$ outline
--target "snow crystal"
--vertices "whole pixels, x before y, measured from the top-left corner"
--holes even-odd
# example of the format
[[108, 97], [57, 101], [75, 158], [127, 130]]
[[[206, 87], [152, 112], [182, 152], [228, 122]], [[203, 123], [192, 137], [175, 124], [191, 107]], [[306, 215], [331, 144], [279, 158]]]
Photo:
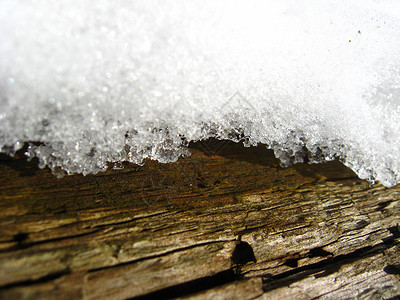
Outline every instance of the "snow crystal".
[[339, 158], [362, 178], [392, 186], [400, 182], [400, 2], [396, 0], [328, 1], [239, 1], [185, 0], [90, 1], [2, 0], [0, 6], [0, 151], [11, 155], [29, 142], [28, 157], [39, 157], [41, 167], [49, 166], [53, 170], [62, 169], [69, 173], [96, 173], [107, 169], [107, 162], [129, 161], [140, 164], [146, 157], [167, 163], [188, 154], [187, 143], [213, 137], [243, 142], [247, 145], [267, 144], [285, 165], [304, 161], [318, 162]]

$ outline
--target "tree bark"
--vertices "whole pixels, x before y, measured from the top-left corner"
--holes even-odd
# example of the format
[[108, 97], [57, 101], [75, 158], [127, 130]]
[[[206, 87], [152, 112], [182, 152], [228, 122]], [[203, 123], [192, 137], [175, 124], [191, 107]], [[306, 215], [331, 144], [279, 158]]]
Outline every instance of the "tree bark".
[[125, 169], [112, 169], [96, 175], [55, 177], [48, 169], [37, 169], [37, 161], [27, 162], [20, 152], [15, 158], [0, 157], [0, 299], [122, 299], [136, 297], [140, 299], [167, 298], [198, 299], [280, 299], [343, 298], [390, 298], [400, 294], [400, 186], [386, 188], [378, 184], [372, 186], [356, 177], [354, 173], [337, 161], [314, 165], [300, 164], [282, 169], [271, 151], [262, 146], [246, 148], [231, 142], [204, 141], [191, 145], [192, 156], [167, 165], [148, 160], [144, 166], [124, 164]]

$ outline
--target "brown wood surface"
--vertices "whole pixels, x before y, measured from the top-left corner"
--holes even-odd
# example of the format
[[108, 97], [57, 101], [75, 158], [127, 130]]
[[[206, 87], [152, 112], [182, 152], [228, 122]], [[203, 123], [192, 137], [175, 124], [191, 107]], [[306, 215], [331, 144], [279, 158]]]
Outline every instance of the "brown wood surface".
[[372, 186], [356, 177], [354, 173], [337, 161], [317, 165], [299, 164], [282, 169], [272, 153], [263, 146], [246, 148], [230, 142], [207, 141], [191, 145], [192, 156], [169, 164], [147, 161], [144, 166], [124, 164], [125, 168], [87, 176], [75, 175], [58, 179], [47, 169], [37, 169], [37, 161], [27, 162], [20, 152], [15, 158], [0, 156], [0, 299], [159, 299], [168, 298], [195, 299], [245, 299], [382, 298], [387, 299], [400, 295], [400, 186], [386, 188], [378, 184]]

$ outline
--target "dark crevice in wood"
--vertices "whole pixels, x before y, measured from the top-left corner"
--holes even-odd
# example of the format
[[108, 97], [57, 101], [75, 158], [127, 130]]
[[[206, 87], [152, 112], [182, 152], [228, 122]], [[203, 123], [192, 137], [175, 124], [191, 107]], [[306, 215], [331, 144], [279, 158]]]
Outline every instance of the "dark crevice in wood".
[[[324, 277], [338, 271], [341, 266], [351, 263], [366, 257], [381, 253], [385, 250], [391, 248], [399, 243], [396, 239], [400, 237], [400, 233], [398, 227], [387, 228], [393, 234], [389, 237], [384, 239], [381, 243], [374, 246], [369, 246], [358, 249], [355, 251], [350, 253], [328, 258], [318, 262], [293, 269], [274, 276], [265, 277], [263, 286], [264, 292], [266, 292], [280, 287], [287, 286], [295, 282], [305, 278], [312, 274], [316, 274], [315, 277]], [[389, 271], [394, 269], [389, 267]], [[290, 263], [294, 265], [291, 261]]]
[[31, 242], [29, 240], [29, 234], [25, 233], [21, 233], [17, 234], [14, 238], [14, 240], [18, 242], [17, 245], [13, 246], [12, 247], [0, 250], [0, 253], [6, 253], [4, 252], [23, 250], [39, 245], [41, 245], [53, 242], [58, 242], [62, 241], [90, 235], [101, 231], [103, 229], [96, 229], [91, 231], [79, 234], [74, 235], [70, 235], [62, 237], [47, 239], [39, 241], [35, 241]]
[[391, 274], [400, 275], [400, 265], [388, 265], [383, 268], [383, 269], [387, 274]]
[[333, 254], [323, 249], [323, 247], [318, 247], [310, 250], [307, 256], [310, 258], [317, 257], [325, 257], [330, 256]]
[[216, 287], [225, 284], [233, 282], [241, 278], [241, 276], [235, 274], [234, 270], [227, 270], [214, 275], [202, 278], [170, 287], [163, 289], [157, 291], [149, 294], [137, 297], [130, 298], [130, 299], [139, 300], [167, 299], [172, 299], [180, 297], [184, 297]]
[[388, 201], [381, 202], [377, 204], [378, 207], [374, 210], [378, 211], [381, 211], [391, 204], [393, 202], [390, 200]]
[[288, 266], [292, 268], [297, 268], [298, 266], [298, 262], [300, 258], [294, 258], [290, 259], [287, 259], [284, 263], [284, 265]]
[[394, 240], [395, 239], [400, 238], [400, 226], [398, 224], [395, 226], [393, 226], [389, 228], [388, 229], [392, 236], [388, 237], [384, 239], [383, 238], [383, 242], [387, 244], [391, 244]]
[[13, 240], [17, 242], [19, 246], [22, 246], [27, 239], [28, 239], [29, 234], [25, 233], [20, 233], [16, 234], [13, 238]]
[[257, 262], [256, 258], [255, 257], [254, 252], [251, 246], [246, 242], [240, 241], [236, 246], [234, 250], [231, 258], [233, 263], [237, 265], [243, 265], [249, 262]]
[[3, 290], [14, 288], [14, 287], [27, 286], [37, 285], [43, 283], [50, 282], [62, 277], [63, 276], [71, 273], [71, 272], [67, 267], [66, 269], [61, 271], [50, 274], [39, 278], [34, 280], [28, 280], [16, 282], [2, 286], [1, 287], [0, 291]]

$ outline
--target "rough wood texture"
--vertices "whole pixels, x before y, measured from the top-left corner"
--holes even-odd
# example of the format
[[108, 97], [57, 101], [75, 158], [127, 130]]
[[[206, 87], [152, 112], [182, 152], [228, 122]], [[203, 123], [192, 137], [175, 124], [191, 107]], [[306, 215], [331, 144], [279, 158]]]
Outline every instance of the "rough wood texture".
[[0, 299], [120, 299], [136, 297], [140, 299], [169, 298], [200, 299], [241, 299], [388, 298], [400, 295], [400, 186], [388, 189], [378, 185], [370, 186], [337, 161], [318, 165], [299, 164], [289, 168], [281, 168], [271, 152], [261, 146], [248, 148], [232, 143], [209, 141], [192, 145], [193, 156], [166, 165], [149, 161], [143, 167], [126, 165], [124, 169], [88, 176], [67, 176], [59, 180], [47, 170], [36, 169], [37, 162], [27, 162], [18, 156], [14, 159], [2, 156], [0, 162]]

